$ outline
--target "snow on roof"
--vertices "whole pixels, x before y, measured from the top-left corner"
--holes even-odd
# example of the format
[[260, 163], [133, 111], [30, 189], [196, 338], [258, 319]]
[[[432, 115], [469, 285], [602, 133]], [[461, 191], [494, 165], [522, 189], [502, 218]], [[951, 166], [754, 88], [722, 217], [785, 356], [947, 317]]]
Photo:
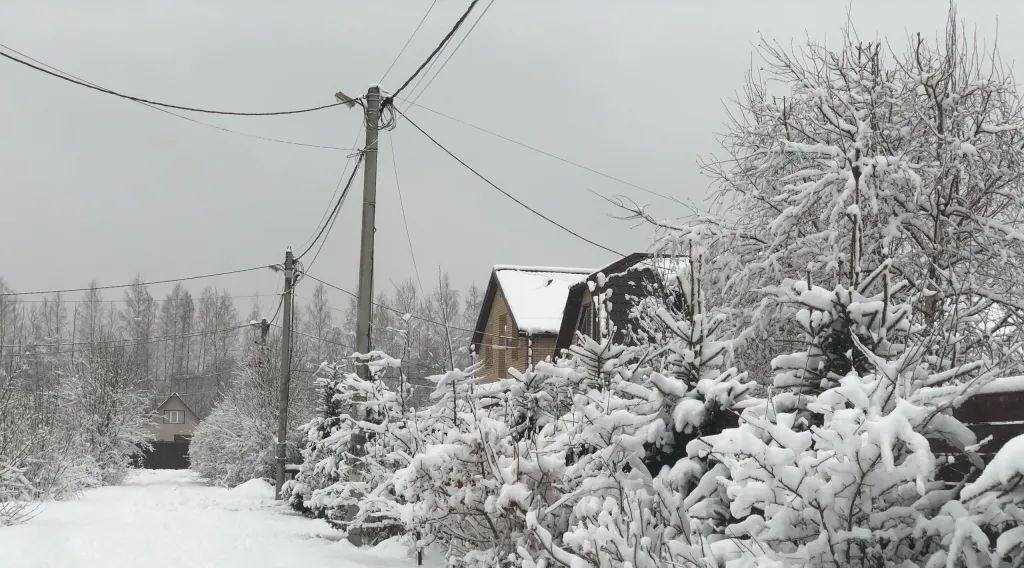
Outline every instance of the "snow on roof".
[[991, 381], [979, 389], [979, 394], [990, 394], [1014, 392], [1019, 392], [1024, 391], [1024, 375], [1020, 376], [1014, 376], [998, 378]]
[[499, 265], [493, 268], [499, 284], [513, 318], [520, 331], [532, 334], [558, 334], [570, 286], [584, 280], [591, 273], [592, 269], [573, 268], [531, 267]]
[[543, 272], [585, 275], [592, 273], [594, 269], [590, 268], [566, 267], [529, 266], [528, 266], [499, 264], [494, 266], [494, 271], [503, 271], [507, 270], [529, 272]]

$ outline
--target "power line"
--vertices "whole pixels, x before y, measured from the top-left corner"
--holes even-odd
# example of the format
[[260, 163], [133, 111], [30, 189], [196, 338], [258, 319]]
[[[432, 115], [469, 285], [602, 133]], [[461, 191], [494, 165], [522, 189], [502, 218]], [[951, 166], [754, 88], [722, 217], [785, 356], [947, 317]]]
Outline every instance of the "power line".
[[[247, 323], [237, 325], [227, 328], [197, 332], [189, 334], [181, 334], [151, 338], [145, 340], [133, 342], [129, 339], [118, 339], [78, 342], [67, 342], [61, 341], [57, 342], [28, 344], [0, 345], [4, 349], [20, 349], [38, 347], [94, 345], [113, 345], [119, 347], [128, 347], [195, 337], [235, 331], [251, 326]], [[56, 351], [58, 352], [43, 352], [38, 354], [46, 354], [69, 353], [71, 352]]]
[[[377, 302], [370, 302], [375, 306], [391, 312], [403, 317], [407, 315], [414, 319], [439, 326], [446, 327], [456, 330], [472, 333], [480, 333], [486, 336], [496, 337], [500, 339], [519, 339], [518, 337], [508, 336], [504, 336], [483, 331], [478, 331], [447, 324], [409, 312], [405, 312]], [[359, 296], [355, 293], [320, 279], [313, 275], [306, 273], [306, 276], [328, 287], [346, 294], [354, 298]]]
[[269, 268], [269, 266], [258, 266], [254, 267], [222, 272], [153, 281], [91, 287], [67, 289], [58, 289], [24, 292], [10, 292], [0, 293], [0, 297], [62, 293], [125, 288], [137, 286], [144, 286], [187, 281], [243, 273]]
[[221, 131], [245, 137], [266, 141], [302, 147], [340, 151], [351, 151], [356, 148], [347, 148], [329, 145], [315, 144], [271, 137], [239, 131], [179, 114], [147, 103], [139, 102], [144, 106], [163, 113], [197, 124]]
[[[350, 151], [354, 148], [343, 148], [329, 145], [313, 144], [248, 133], [232, 129], [219, 125], [203, 121], [168, 110], [145, 102], [135, 101], [144, 107], [196, 124], [217, 130], [249, 138], [296, 146], [322, 149]], [[58, 73], [89, 84], [95, 87], [100, 86], [64, 70], [36, 59], [31, 56], [1, 43], [0, 47], [17, 54], [31, 61]]]
[[437, 3], [438, 0], [433, 0], [433, 1], [428, 8], [394, 59], [387, 69], [380, 78], [379, 82], [382, 83], [397, 63], [401, 56], [405, 51], [423, 25], [425, 21]]
[[[70, 300], [62, 298], [59, 300], [59, 304], [102, 304], [125, 303], [129, 301], [123, 298], [119, 299], [76, 300]], [[156, 304], [161, 304], [171, 302], [180, 302], [188, 300], [198, 303], [199, 299], [194, 296], [187, 298], [167, 298], [159, 299], [155, 298], [151, 301]], [[277, 294], [253, 294], [249, 295], [243, 295], [227, 296], [232, 299], [241, 299], [271, 297], [279, 296]], [[18, 300], [17, 304], [30, 304], [47, 303], [56, 304], [58, 301], [53, 299], [45, 299], [41, 300]]]
[[[338, 213], [348, 194], [363, 159], [363, 154], [361, 151], [352, 172], [341, 194], [335, 204], [333, 209], [328, 217], [322, 225], [319, 231], [303, 252], [296, 257], [296, 261], [300, 259], [313, 248], [323, 235], [326, 241], [325, 231], [328, 231], [329, 227], [333, 227], [333, 223]], [[318, 249], [317, 256], [320, 253]]]
[[128, 100], [160, 107], [199, 113], [238, 116], [272, 116], [291, 115], [312, 112], [342, 105], [347, 103], [338, 102], [313, 107], [290, 110], [261, 112], [251, 112], [216, 110], [167, 103], [121, 93], [91, 82], [48, 70], [49, 65], [41, 63], [38, 65], [4, 52], [0, 50], [0, 56], [17, 63], [48, 75], [85, 88]]
[[574, 167], [664, 199], [686, 206], [686, 204], [677, 198], [664, 194], [588, 166], [507, 136], [423, 105], [402, 97], [402, 101], [447, 119], [511, 143]]
[[490, 1], [470, 28], [451, 52], [431, 78], [421, 90], [415, 96], [414, 100], [418, 101], [435, 80], [443, 71], [446, 67], [448, 63], [461, 47], [466, 40], [473, 32], [477, 26], [484, 17], [489, 9], [494, 4], [495, 0]]
[[[325, 338], [320, 337], [293, 329], [293, 333], [320, 341], [330, 344], [347, 348], [355, 351], [355, 348], [351, 345], [337, 342], [329, 340]], [[275, 324], [271, 324], [275, 327], [284, 329], [279, 324]]]
[[395, 147], [394, 138], [389, 131], [389, 145], [391, 152], [396, 188], [399, 199], [401, 213], [415, 275], [420, 289], [420, 293], [425, 295], [423, 284], [421, 279], [407, 218], [406, 210], [404, 204], [404, 200], [400, 184]]
[[383, 100], [381, 106], [382, 109], [392, 104], [394, 98], [398, 96], [423, 70], [427, 65], [431, 63], [440, 52], [447, 44], [464, 22], [479, 0], [472, 0], [466, 10], [437, 46], [423, 62], [414, 72], [394, 93]]
[[624, 254], [584, 236], [541, 212], [509, 193], [493, 182], [460, 158], [425, 131], [395, 106], [395, 111], [403, 117], [421, 133], [442, 150], [479, 178], [496, 190], [525, 209], [544, 220], [581, 240], [601, 249], [619, 256]]
[[[339, 176], [334, 189], [325, 209], [317, 223], [317, 228], [326, 219], [332, 209], [332, 204], [340, 191], [353, 158], [357, 154], [351, 154], [345, 161], [343, 169]], [[359, 137], [363, 130], [364, 125], [364, 121], [360, 121], [355, 138], [352, 143], [353, 147], [357, 144]], [[308, 237], [299, 248], [304, 248], [314, 238], [315, 234]]]

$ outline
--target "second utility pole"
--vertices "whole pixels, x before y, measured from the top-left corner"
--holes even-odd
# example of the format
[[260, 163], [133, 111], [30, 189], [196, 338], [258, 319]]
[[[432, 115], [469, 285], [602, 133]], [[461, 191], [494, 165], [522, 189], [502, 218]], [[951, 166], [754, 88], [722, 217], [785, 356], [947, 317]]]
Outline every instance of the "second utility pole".
[[[356, 342], [357, 352], [367, 354], [371, 347], [371, 313], [373, 294], [373, 279], [376, 187], [378, 148], [378, 126], [380, 111], [381, 97], [379, 85], [369, 86], [365, 100], [365, 117], [366, 143], [364, 153], [364, 180], [358, 294]], [[359, 365], [358, 372], [365, 378], [370, 377], [366, 365]]]
[[281, 493], [285, 477], [285, 470], [287, 455], [288, 413], [290, 388], [292, 324], [292, 306], [293, 288], [295, 281], [294, 260], [292, 250], [287, 248], [284, 264], [284, 291], [282, 299], [283, 309], [283, 320], [281, 342], [281, 350], [277, 441], [275, 451], [276, 462], [275, 473], [275, 499], [281, 499]]

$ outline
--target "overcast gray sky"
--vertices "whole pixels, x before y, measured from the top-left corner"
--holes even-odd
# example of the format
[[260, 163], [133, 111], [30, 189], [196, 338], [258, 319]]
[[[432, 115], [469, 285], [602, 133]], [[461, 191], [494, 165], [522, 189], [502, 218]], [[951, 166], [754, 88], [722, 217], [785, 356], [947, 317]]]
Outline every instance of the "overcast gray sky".
[[[337, 184], [347, 152], [281, 145], [216, 131], [128, 102], [67, 84], [0, 59], [0, 275], [19, 290], [79, 287], [94, 278], [107, 285], [129, 281], [136, 273], [153, 280], [279, 262], [287, 245], [298, 246], [311, 235]], [[420, 103], [661, 192], [701, 201], [709, 185], [697, 172], [696, 159], [713, 151], [725, 114], [722, 102], [740, 86], [759, 32], [786, 43], [806, 35], [835, 37], [846, 17], [848, 3], [815, 1], [723, 2], [568, 0], [498, 0]], [[0, 42], [67, 71], [129, 94], [186, 105], [256, 111], [330, 104], [337, 89], [360, 95], [381, 76], [428, 6], [429, 0], [267, 2], [263, 0], [76, 2], [6, 0], [0, 4]], [[575, 239], [522, 210], [450, 160], [408, 124], [382, 137], [377, 216], [376, 282], [379, 289], [412, 275], [388, 145], [395, 149], [416, 256], [429, 287], [441, 265], [460, 286], [485, 282], [491, 265], [501, 263], [596, 267], [614, 259], [612, 255]], [[624, 252], [647, 249], [650, 229], [611, 219], [614, 209], [588, 191], [627, 195], [652, 206], [664, 218], [684, 213], [679, 206], [520, 148], [421, 110], [409, 114], [455, 152], [516, 196], [590, 237]], [[236, 130], [318, 144], [351, 146], [359, 124], [359, 112], [338, 108], [303, 115], [265, 118], [198, 117]], [[853, 18], [863, 36], [887, 36], [900, 43], [908, 32], [936, 33], [944, 25], [947, 3], [871, 1], [853, 4]], [[356, 282], [361, 184], [359, 180], [312, 273], [353, 290]], [[960, 15], [987, 40], [1000, 29], [1000, 49], [1008, 61], [1024, 60], [1024, 38], [1014, 32], [1024, 9], [1018, 1], [963, 3]], [[383, 86], [394, 88], [422, 61], [467, 5], [468, 0], [441, 0]], [[276, 291], [280, 278], [269, 271], [190, 283], [193, 292], [210, 282], [239, 294]]]

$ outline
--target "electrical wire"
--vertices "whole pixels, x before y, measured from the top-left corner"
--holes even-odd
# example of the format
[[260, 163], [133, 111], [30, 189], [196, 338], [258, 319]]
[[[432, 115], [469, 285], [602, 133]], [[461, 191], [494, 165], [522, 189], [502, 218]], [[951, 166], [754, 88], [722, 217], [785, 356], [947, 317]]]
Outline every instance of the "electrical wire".
[[423, 25], [425, 21], [437, 3], [438, 0], [433, 0], [429, 7], [420, 20], [417, 25], [385, 72], [384, 72], [379, 81], [381, 84], [385, 80], [387, 76], [391, 71]]
[[389, 138], [393, 169], [394, 170], [395, 184], [399, 200], [401, 214], [414, 271], [420, 290], [421, 295], [425, 295], [424, 289], [419, 271], [412, 238], [408, 223], [406, 209], [404, 205], [404, 199], [401, 188], [399, 177], [395, 147], [394, 138], [389, 133]]
[[[145, 340], [132, 342], [130, 339], [118, 339], [81, 342], [59, 342], [28, 344], [0, 345], [0, 348], [7, 349], [20, 349], [38, 347], [94, 345], [113, 345], [117, 347], [128, 347], [162, 342], [214, 334], [236, 331], [250, 326], [251, 324], [245, 323], [226, 328], [196, 332], [189, 334], [181, 334], [151, 338]], [[47, 354], [66, 353], [58, 351], [56, 352], [44, 352], [40, 354]]]
[[335, 102], [314, 107], [277, 111], [255, 112], [217, 110], [173, 104], [124, 94], [91, 82], [52, 71], [46, 68], [51, 66], [42, 63], [35, 64], [0, 50], [0, 56], [17, 63], [50, 76], [85, 88], [132, 101], [177, 110], [209, 114], [236, 116], [274, 116], [291, 115], [312, 112], [347, 104], [343, 102]]
[[[60, 304], [101, 304], [124, 303], [129, 301], [123, 298], [119, 299], [76, 300], [69, 300], [62, 298], [59, 301]], [[194, 296], [189, 298], [176, 298], [152, 299], [153, 303], [160, 304], [186, 301], [187, 300], [197, 301]], [[272, 297], [278, 296], [278, 294], [254, 294], [250, 295], [244, 295], [228, 296], [232, 299], [242, 299]], [[50, 299], [45, 299], [41, 300], [17, 300], [17, 304], [42, 303], [47, 303], [55, 304], [58, 300]]]
[[[306, 143], [243, 132], [200, 120], [173, 112], [145, 102], [134, 101], [143, 106], [162, 113], [203, 126], [229, 133], [245, 137], [290, 145], [313, 148], [336, 150], [351, 150], [351, 148], [344, 148], [328, 145]], [[95, 87], [100, 86], [64, 70], [34, 58], [29, 55], [8, 46], [0, 42], [0, 47], [17, 54], [33, 62], [65, 76], [87, 83]]]
[[[341, 343], [333, 341], [310, 334], [306, 333], [294, 329], [291, 331], [295, 334], [314, 339], [326, 343], [351, 349], [354, 351], [356, 349], [352, 345]], [[276, 324], [272, 324], [272, 326], [283, 330], [283, 326]]]
[[[322, 225], [319, 231], [303, 252], [295, 258], [298, 260], [304, 257], [316, 244], [320, 239], [322, 235], [326, 241], [325, 232], [329, 232], [328, 229], [333, 226], [333, 222], [346, 198], [361, 164], [364, 156], [362, 152], [360, 152], [352, 172], [341, 194], [335, 204], [329, 216]], [[318, 249], [317, 256], [320, 253]]]
[[275, 310], [274, 315], [270, 318], [269, 323], [273, 325], [281, 311], [283, 305], [284, 297], [283, 291], [279, 296], [279, 301], [276, 309]]
[[574, 167], [661, 198], [684, 206], [688, 206], [679, 199], [656, 191], [577, 162], [504, 135], [423, 105], [405, 98], [401, 98], [402, 101], [447, 119], [500, 139], [511, 143]]
[[[319, 227], [328, 216], [332, 209], [332, 205], [341, 189], [353, 158], [356, 154], [350, 154], [344, 163], [343, 169], [339, 176], [332, 194], [316, 226]], [[353, 148], [358, 142], [358, 140], [363, 131], [363, 121], [361, 121], [352, 144]], [[309, 236], [298, 248], [305, 248], [308, 243], [311, 242], [315, 235], [315, 233]]]
[[443, 71], [451, 59], [458, 51], [466, 40], [472, 33], [496, 0], [490, 0], [481, 13], [467, 32], [449, 54], [441, 65], [426, 84], [420, 89], [419, 93], [414, 96], [414, 101], [418, 101], [435, 80]]
[[[389, 311], [403, 317], [407, 315], [414, 319], [439, 326], [461, 331], [472, 333], [481, 333], [482, 335], [494, 337], [501, 339], [520, 339], [517, 337], [509, 336], [505, 336], [498, 334], [489, 333], [485, 331], [478, 331], [447, 324], [422, 316], [409, 312], [401, 311], [386, 305], [371, 301], [372, 305]], [[306, 276], [328, 287], [346, 294], [354, 298], [358, 298], [358, 294], [345, 289], [325, 281], [307, 272]]]
[[517, 198], [493, 182], [456, 155], [423, 129], [395, 106], [395, 111], [404, 118], [429, 140], [464, 167], [490, 186], [514, 202], [535, 215], [575, 237], [596, 247], [619, 256], [624, 254], [586, 237], [555, 220]]
[[0, 293], [0, 297], [62, 293], [125, 288], [137, 286], [144, 286], [187, 281], [242, 273], [265, 269], [271, 267], [268, 265], [200, 275], [143, 282], [137, 282], [125, 284], [79, 288], [42, 290], [26, 292], [8, 292]]
[[426, 66], [432, 62], [451, 39], [464, 22], [479, 0], [472, 0], [466, 10], [456, 22], [452, 28], [424, 61], [420, 65], [414, 72], [397, 90], [382, 101], [382, 108], [391, 105], [394, 98], [398, 96], [423, 70]]

